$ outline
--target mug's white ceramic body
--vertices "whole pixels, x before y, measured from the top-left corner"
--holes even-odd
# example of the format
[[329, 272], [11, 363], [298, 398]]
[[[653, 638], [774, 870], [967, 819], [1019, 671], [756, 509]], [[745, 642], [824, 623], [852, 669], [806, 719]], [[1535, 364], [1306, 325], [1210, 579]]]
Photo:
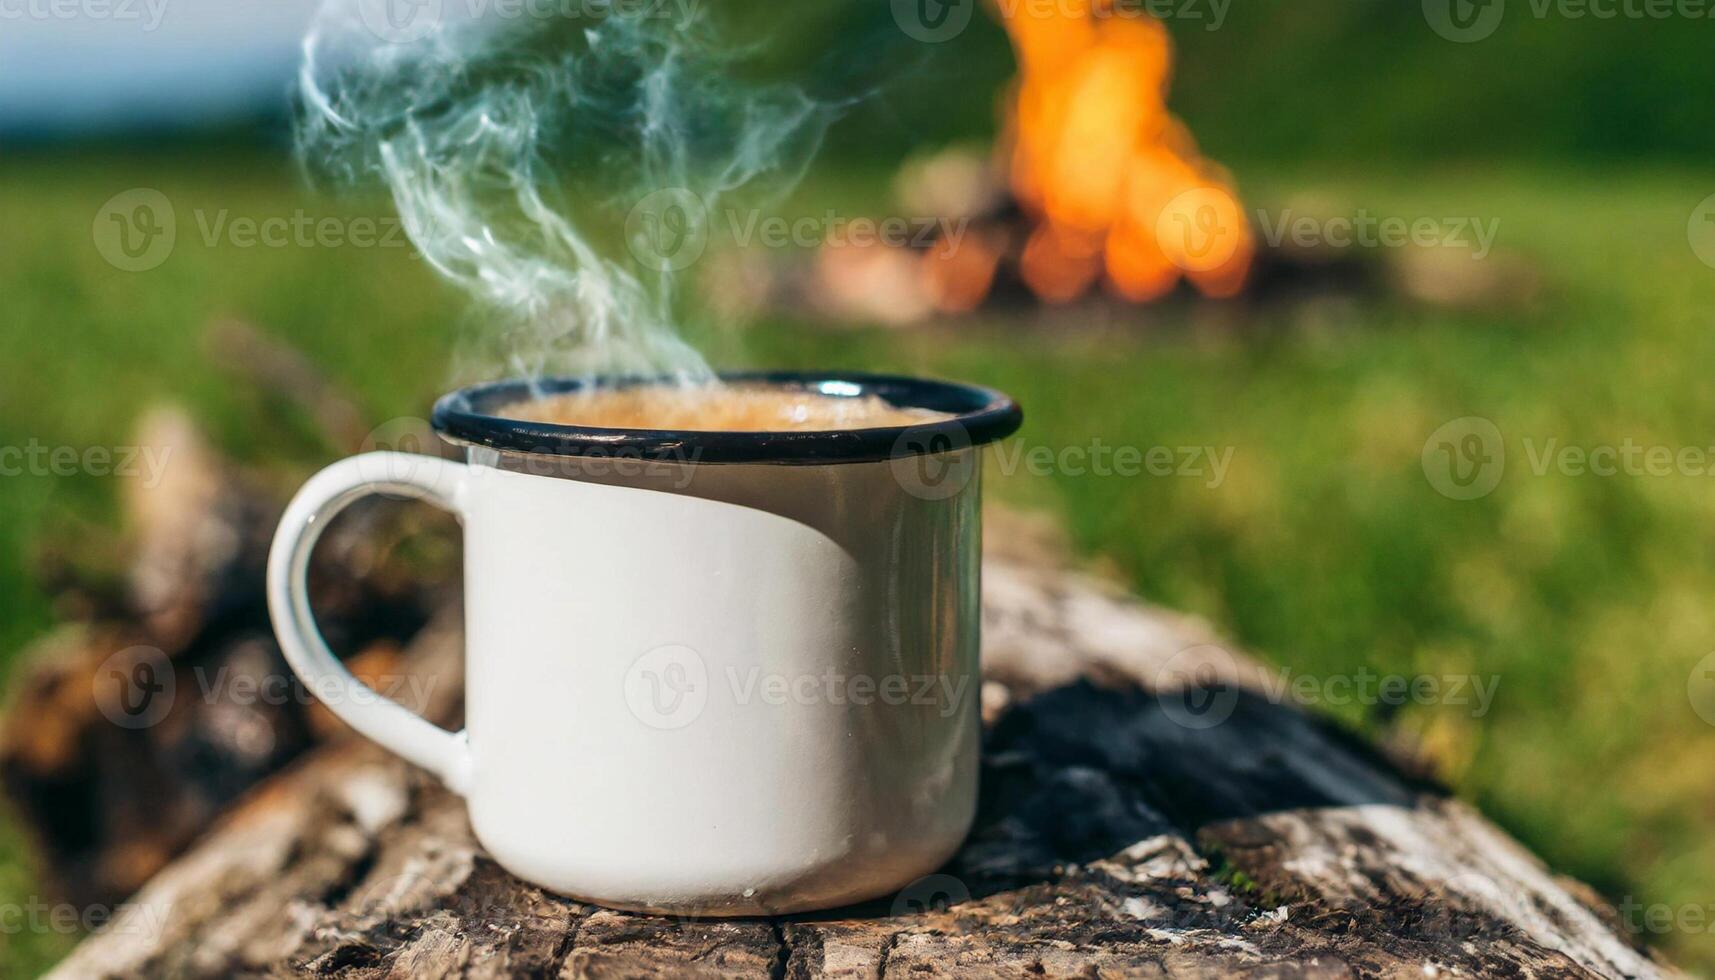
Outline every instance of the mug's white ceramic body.
[[975, 813], [979, 739], [979, 444], [1016, 426], [1017, 409], [1004, 403], [1011, 420], [969, 439], [970, 428], [898, 434], [886, 459], [847, 446], [733, 445], [743, 434], [715, 435], [710, 462], [682, 446], [672, 454], [610, 452], [539, 429], [495, 439], [480, 411], [442, 429], [470, 445], [467, 463], [384, 452], [343, 461], [309, 481], [282, 521], [270, 567], [270, 598], [282, 646], [294, 668], [321, 691], [350, 680], [315, 632], [302, 582], [311, 547], [330, 515], [366, 492], [397, 492], [428, 498], [458, 515], [465, 533], [466, 731], [452, 735], [379, 698], [343, 698], [329, 706], [359, 730], [436, 774], [467, 799], [475, 836], [504, 868], [557, 892], [615, 907], [703, 915], [775, 914], [834, 906], [887, 894], [934, 870], [958, 848]]

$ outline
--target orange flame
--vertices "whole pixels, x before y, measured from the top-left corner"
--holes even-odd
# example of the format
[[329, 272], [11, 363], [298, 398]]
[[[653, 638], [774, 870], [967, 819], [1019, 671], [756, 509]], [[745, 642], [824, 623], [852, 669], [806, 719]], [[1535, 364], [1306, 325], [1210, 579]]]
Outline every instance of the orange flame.
[[1206, 296], [1227, 297], [1241, 289], [1255, 250], [1251, 229], [1223, 171], [1200, 155], [1187, 129], [1168, 112], [1165, 102], [1172, 64], [1171, 41], [1160, 21], [1114, 7], [1114, 0], [995, 0], [1021, 67], [1009, 117], [1010, 179], [1014, 195], [1040, 222], [1025, 245], [1020, 271], [1029, 287], [1045, 301], [1066, 302], [1082, 296], [1103, 274], [1112, 291], [1140, 302], [1166, 295], [1183, 276]]

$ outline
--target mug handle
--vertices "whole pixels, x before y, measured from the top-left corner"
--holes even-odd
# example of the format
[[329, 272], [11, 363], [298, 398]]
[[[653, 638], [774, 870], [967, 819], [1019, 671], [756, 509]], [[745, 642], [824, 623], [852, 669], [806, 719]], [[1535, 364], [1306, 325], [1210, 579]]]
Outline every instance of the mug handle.
[[341, 697], [338, 703], [323, 700], [326, 707], [353, 729], [414, 764], [434, 773], [453, 791], [463, 796], [470, 786], [471, 760], [466, 733], [444, 730], [364, 685], [332, 654], [316, 626], [308, 595], [307, 572], [313, 547], [334, 516], [359, 499], [372, 494], [395, 494], [428, 501], [462, 519], [462, 500], [469, 471], [465, 464], [429, 456], [375, 451], [336, 462], [309, 480], [288, 505], [274, 538], [268, 562], [266, 588], [271, 617], [280, 646], [294, 672], [315, 691], [325, 683], [342, 692], [364, 691], [365, 697]]

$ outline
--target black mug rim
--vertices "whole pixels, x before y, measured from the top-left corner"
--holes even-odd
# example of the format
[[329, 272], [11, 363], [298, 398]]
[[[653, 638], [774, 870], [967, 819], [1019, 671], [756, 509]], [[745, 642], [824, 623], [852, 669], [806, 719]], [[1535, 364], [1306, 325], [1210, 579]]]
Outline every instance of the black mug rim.
[[1009, 397], [994, 389], [954, 382], [858, 372], [759, 371], [720, 373], [721, 381], [797, 387], [836, 397], [876, 396], [896, 407], [928, 409], [951, 416], [917, 425], [817, 431], [705, 431], [608, 428], [542, 423], [506, 418], [493, 414], [502, 406], [526, 399], [598, 387], [613, 388], [658, 383], [665, 379], [642, 377], [596, 379], [556, 378], [491, 382], [466, 387], [440, 398], [431, 418], [436, 432], [453, 443], [532, 455], [632, 459], [679, 463], [753, 463], [830, 464], [872, 462], [980, 446], [1013, 434], [1023, 422], [1022, 409]]

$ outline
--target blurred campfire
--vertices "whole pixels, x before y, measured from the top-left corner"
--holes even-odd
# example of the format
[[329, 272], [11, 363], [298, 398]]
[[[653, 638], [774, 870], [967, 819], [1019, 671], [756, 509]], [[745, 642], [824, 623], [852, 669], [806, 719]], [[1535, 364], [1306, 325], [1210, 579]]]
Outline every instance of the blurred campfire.
[[[13, 813], [34, 844], [49, 888], [74, 904], [110, 904], [125, 897], [202, 832], [227, 804], [317, 742], [344, 729], [295, 682], [272, 636], [263, 591], [263, 568], [288, 481], [240, 467], [218, 452], [182, 411], [167, 406], [144, 415], [133, 438], [165, 460], [157, 485], [126, 484], [122, 497], [125, 531], [117, 541], [107, 528], [82, 528], [59, 534], [39, 559], [38, 577], [56, 597], [56, 611], [67, 622], [26, 651], [15, 668], [0, 731], [0, 781]], [[456, 532], [442, 515], [425, 507], [368, 501], [341, 515], [318, 550], [310, 578], [323, 634], [360, 677], [397, 679], [405, 669], [399, 652], [442, 608], [457, 608]], [[282, 428], [308, 418], [333, 454], [368, 449], [362, 413], [293, 351], [244, 324], [222, 322], [209, 331], [209, 357], [277, 411]], [[409, 705], [415, 686], [400, 684], [401, 700]]]
[[1113, 0], [1076, 0], [1067, 3], [1006, 5], [998, 15], [1012, 41], [1020, 71], [1006, 102], [997, 168], [972, 167], [973, 161], [945, 157], [904, 176], [906, 209], [960, 222], [966, 234], [947, 236], [916, 255], [840, 254], [848, 249], [830, 247], [821, 258], [820, 276], [835, 301], [876, 294], [842, 287], [849, 281], [875, 280], [890, 265], [908, 266], [918, 312], [962, 313], [977, 309], [1010, 279], [1043, 304], [1067, 304], [1098, 290], [1129, 303], [1159, 300], [1184, 281], [1205, 297], [1229, 298], [1244, 288], [1255, 250], [1254, 237], [1227, 173], [1201, 155], [1188, 128], [1166, 108], [1172, 63], [1172, 43], [1162, 23], [1137, 11], [1118, 11]]
[[1112, 10], [1114, 0], [1087, 0], [1081, 3], [1011, 4], [1002, 20], [1012, 40], [1021, 72], [1009, 105], [1002, 145], [1009, 147], [1009, 188], [1027, 217], [1028, 230], [1019, 260], [1020, 278], [1046, 303], [1079, 299], [1102, 277], [1111, 293], [1139, 303], [1162, 297], [1184, 278], [1206, 296], [1231, 297], [1243, 284], [1255, 246], [1228, 177], [1201, 156], [1188, 129], [1166, 109], [1173, 52], [1169, 36], [1159, 20]]
[[[906, 325], [983, 310], [1038, 310], [1075, 304], [1129, 307], [1176, 297], [1200, 304], [1235, 299], [1241, 307], [1264, 303], [1398, 296], [1434, 305], [1478, 306], [1531, 296], [1537, 286], [1534, 272], [1515, 260], [1472, 262], [1470, 253], [1448, 248], [1378, 250], [1269, 240], [1252, 218], [1227, 171], [1202, 155], [1188, 127], [1166, 108], [1174, 52], [1162, 22], [1111, 0], [1067, 0], [1061, 3], [1000, 5], [997, 13], [1017, 53], [1019, 76], [1003, 100], [1001, 139], [995, 148], [954, 147], [906, 164], [895, 179], [895, 201], [914, 227], [934, 226], [935, 235], [900, 241], [849, 241], [831, 233], [809, 269], [782, 270], [754, 251], [724, 255], [710, 279], [710, 301], [740, 317], [770, 305], [807, 306], [818, 319]], [[1340, 210], [1315, 208], [1308, 213], [1333, 218]]]
[[[1199, 319], [1253, 323], [1260, 312], [1286, 313], [1288, 323], [1342, 309], [1358, 315], [1369, 302], [1394, 301], [1434, 308], [1510, 310], [1532, 306], [1544, 286], [1539, 268], [1519, 255], [1497, 251], [1480, 257], [1471, 249], [1451, 244], [1390, 247], [1295, 241], [1291, 235], [1272, 243], [1253, 225], [1248, 236], [1254, 244], [1243, 280], [1231, 296], [1200, 290], [1189, 273], [1146, 306], [1104, 281], [1071, 298], [1040, 293], [1025, 276], [1027, 214], [1010, 196], [982, 152], [956, 147], [908, 164], [896, 179], [896, 197], [907, 214], [930, 214], [955, 234], [921, 244], [827, 242], [807, 265], [772, 260], [765, 249], [735, 249], [718, 256], [703, 284], [713, 307], [741, 320], [767, 308], [801, 309], [812, 323], [909, 327], [932, 323], [956, 324], [967, 314], [984, 313], [985, 321], [1012, 325], [1161, 321], [1161, 317], [1138, 316], [1143, 310], [1193, 312]], [[1314, 192], [1291, 196], [1275, 213], [1311, 219], [1319, 225], [1349, 219], [1354, 209]], [[983, 209], [973, 214], [961, 211], [975, 202]]]

